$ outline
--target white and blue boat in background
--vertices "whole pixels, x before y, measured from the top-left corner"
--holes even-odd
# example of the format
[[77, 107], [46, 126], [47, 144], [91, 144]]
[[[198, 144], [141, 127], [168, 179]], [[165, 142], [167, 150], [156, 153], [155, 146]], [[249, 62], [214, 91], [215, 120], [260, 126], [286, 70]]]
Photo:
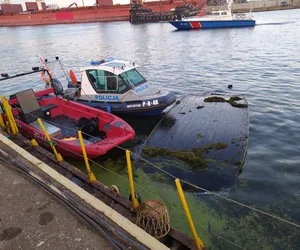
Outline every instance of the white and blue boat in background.
[[180, 30], [201, 29], [209, 29], [224, 28], [247, 27], [254, 27], [256, 23], [254, 16], [250, 14], [232, 14], [231, 9], [232, 4], [232, 0], [228, 0], [228, 6], [227, 10], [223, 10], [213, 11], [206, 15], [202, 17], [192, 17], [186, 18], [182, 17], [181, 20], [175, 20], [170, 22], [174, 27]]

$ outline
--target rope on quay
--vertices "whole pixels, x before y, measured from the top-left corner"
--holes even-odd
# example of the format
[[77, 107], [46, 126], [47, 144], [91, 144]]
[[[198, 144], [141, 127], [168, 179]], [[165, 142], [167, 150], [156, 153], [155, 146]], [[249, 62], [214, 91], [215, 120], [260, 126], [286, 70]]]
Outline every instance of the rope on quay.
[[127, 249], [127, 248], [123, 246], [118, 242], [117, 242], [106, 233], [103, 228], [85, 213], [76, 206], [71, 200], [67, 199], [66, 199], [60, 194], [53, 189], [51, 188], [45, 183], [40, 180], [36, 179], [26, 168], [22, 163], [16, 160], [14, 160], [14, 164], [15, 162], [19, 167], [20, 168], [14, 167], [12, 167], [4, 158], [0, 156], [0, 163], [1, 163], [7, 167], [16, 170], [22, 175], [39, 186], [50, 194], [55, 198], [63, 203], [67, 206], [73, 211], [82, 219], [88, 223], [95, 229], [100, 232], [103, 237], [109, 242], [114, 249], [118, 250], [123, 249]]

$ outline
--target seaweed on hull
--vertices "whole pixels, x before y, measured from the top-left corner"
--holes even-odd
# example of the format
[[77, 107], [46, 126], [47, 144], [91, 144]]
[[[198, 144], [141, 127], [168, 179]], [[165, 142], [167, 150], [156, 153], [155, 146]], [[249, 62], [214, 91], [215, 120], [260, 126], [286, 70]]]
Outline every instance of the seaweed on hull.
[[242, 100], [243, 99], [237, 96], [233, 96], [229, 98], [231, 99], [227, 100], [225, 98], [216, 96], [211, 96], [213, 97], [208, 97], [204, 99], [204, 102], [226, 102], [230, 104], [231, 104], [231, 106], [239, 108], [247, 108], [248, 106], [247, 104], [239, 103], [236, 102]]
[[[143, 151], [144, 156], [148, 161], [139, 165], [148, 173], [156, 173], [161, 169], [166, 171], [172, 175], [191, 183], [209, 190], [219, 190], [225, 187], [231, 187], [235, 182], [242, 169], [247, 149], [249, 132], [249, 124], [248, 115], [249, 109], [244, 106], [247, 102], [245, 98], [236, 96], [203, 94], [202, 96], [196, 95], [190, 95], [183, 98], [168, 112], [168, 116], [163, 117], [148, 138]], [[244, 108], [240, 107], [238, 108], [236, 104], [243, 104]], [[169, 126], [170, 117], [172, 117], [172, 126]]]
[[160, 156], [171, 156], [176, 158], [188, 164], [193, 168], [204, 168], [206, 167], [206, 163], [204, 158], [203, 157], [203, 153], [208, 152], [208, 151], [213, 149], [218, 150], [223, 149], [227, 147], [227, 143], [216, 143], [205, 146], [204, 148], [197, 147], [190, 150], [171, 150], [164, 148], [144, 148], [143, 151], [144, 153], [151, 157]]

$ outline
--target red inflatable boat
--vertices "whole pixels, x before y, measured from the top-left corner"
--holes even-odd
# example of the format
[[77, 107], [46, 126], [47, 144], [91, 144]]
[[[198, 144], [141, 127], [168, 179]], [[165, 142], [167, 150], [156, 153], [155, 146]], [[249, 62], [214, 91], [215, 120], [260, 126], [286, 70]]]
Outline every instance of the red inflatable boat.
[[[36, 119], [41, 118], [44, 126], [47, 131], [57, 150], [61, 155], [78, 159], [82, 159], [82, 152], [78, 136], [78, 130], [82, 131], [86, 150], [88, 158], [92, 159], [104, 154], [111, 149], [120, 144], [134, 137], [136, 132], [123, 120], [114, 115], [101, 110], [76, 103], [53, 95], [55, 89], [52, 88], [34, 93], [33, 89], [29, 89], [17, 93], [10, 98], [9, 103], [12, 107], [13, 114], [20, 133], [30, 139], [35, 139], [43, 147], [50, 149], [50, 145]], [[5, 114], [3, 117], [6, 120]]]

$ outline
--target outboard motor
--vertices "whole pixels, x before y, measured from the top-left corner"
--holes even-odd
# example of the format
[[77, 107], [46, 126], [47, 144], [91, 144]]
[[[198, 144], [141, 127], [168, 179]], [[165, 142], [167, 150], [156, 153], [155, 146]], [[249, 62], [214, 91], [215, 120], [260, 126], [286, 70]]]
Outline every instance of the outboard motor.
[[74, 82], [68, 81], [68, 83], [67, 87], [70, 88], [75, 88], [75, 85], [72, 83]]
[[[63, 91], [63, 87], [60, 81], [54, 78], [52, 78], [51, 85], [52, 88], [54, 88], [56, 96], [57, 95], [62, 95], [64, 90]], [[47, 86], [46, 87], [47, 89]]]
[[83, 138], [88, 140], [91, 137], [99, 137], [102, 139], [106, 138], [106, 134], [104, 131], [100, 131], [98, 128], [99, 119], [98, 117], [94, 117], [89, 119], [84, 117], [80, 117], [80, 118], [76, 124], [77, 128], [82, 131], [82, 134]]

